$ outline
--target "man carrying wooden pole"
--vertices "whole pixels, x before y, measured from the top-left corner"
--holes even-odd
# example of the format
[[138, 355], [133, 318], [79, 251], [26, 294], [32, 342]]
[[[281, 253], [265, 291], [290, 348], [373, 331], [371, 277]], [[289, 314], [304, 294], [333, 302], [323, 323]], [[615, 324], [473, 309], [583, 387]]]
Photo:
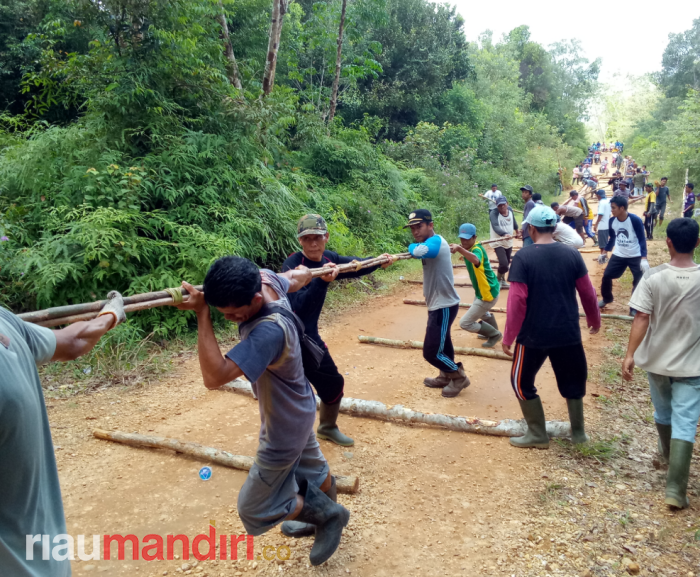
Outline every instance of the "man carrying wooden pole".
[[[311, 272], [305, 267], [279, 274], [258, 267], [247, 259], [231, 256], [218, 259], [208, 271], [204, 281], [204, 293], [184, 281], [183, 286], [191, 296], [176, 306], [182, 310], [195, 310], [198, 322], [198, 353], [204, 384], [209, 389], [216, 389], [244, 375], [251, 383], [258, 401], [261, 419], [260, 440], [254, 463], [238, 496], [238, 512], [248, 534], [259, 536], [280, 523], [293, 519], [310, 525], [316, 536], [310, 555], [311, 565], [320, 565], [331, 557], [339, 545], [343, 529], [349, 521], [350, 512], [335, 502], [336, 486], [313, 430], [316, 413], [315, 397], [304, 372], [300, 333], [286, 293], [298, 291], [311, 280]], [[209, 306], [214, 306], [230, 321], [239, 323], [241, 342], [223, 357], [215, 336]]]
[[338, 370], [326, 345], [319, 334], [318, 323], [329, 285], [334, 280], [360, 277], [371, 273], [381, 267], [385, 268], [391, 265], [394, 259], [393, 255], [383, 254], [388, 260], [382, 264], [340, 274], [336, 266], [369, 259], [354, 257], [345, 257], [325, 249], [330, 237], [326, 222], [319, 214], [307, 214], [299, 220], [297, 227], [297, 238], [303, 250], [289, 256], [283, 264], [282, 271], [289, 271], [302, 264], [312, 270], [330, 266], [333, 270], [324, 276], [312, 280], [309, 284], [290, 296], [291, 307], [304, 323], [306, 334], [325, 350], [325, 354], [318, 369], [311, 371], [307, 370], [306, 375], [321, 399], [317, 437], [344, 446], [353, 446], [353, 439], [343, 434], [337, 425], [340, 405], [344, 392], [344, 378]]

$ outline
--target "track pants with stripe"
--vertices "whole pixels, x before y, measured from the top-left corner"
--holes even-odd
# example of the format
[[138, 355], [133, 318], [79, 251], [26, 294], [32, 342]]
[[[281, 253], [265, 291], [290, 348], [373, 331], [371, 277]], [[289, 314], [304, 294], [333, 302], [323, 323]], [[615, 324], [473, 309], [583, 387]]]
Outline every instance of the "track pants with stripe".
[[536, 376], [546, 359], [550, 360], [560, 394], [567, 399], [580, 399], [584, 397], [586, 392], [587, 370], [587, 362], [582, 343], [566, 346], [541, 349], [525, 346], [516, 342], [513, 357], [513, 363], [511, 373], [511, 383], [518, 399], [522, 401], [531, 400], [537, 397], [537, 390], [535, 386]]
[[448, 373], [458, 370], [458, 367], [454, 360], [454, 351], [451, 338], [450, 330], [459, 310], [459, 305], [455, 304], [454, 306], [435, 310], [428, 312], [428, 321], [423, 349], [423, 355], [426, 361], [440, 370]]

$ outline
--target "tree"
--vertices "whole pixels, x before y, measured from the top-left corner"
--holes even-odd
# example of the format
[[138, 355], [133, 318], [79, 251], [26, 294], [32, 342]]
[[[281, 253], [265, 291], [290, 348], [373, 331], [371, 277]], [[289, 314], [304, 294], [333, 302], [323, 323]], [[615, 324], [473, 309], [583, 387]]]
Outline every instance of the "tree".
[[224, 47], [226, 58], [229, 64], [229, 80], [234, 87], [242, 91], [242, 86], [237, 64], [229, 34], [228, 25], [222, 0], [219, 0], [220, 14], [219, 12], [218, 18], [222, 31], [222, 36], [224, 43]]
[[668, 97], [684, 97], [689, 89], [700, 90], [700, 18], [694, 20], [692, 28], [682, 33], [669, 35], [669, 42], [664, 52], [662, 60], [662, 69], [658, 76], [658, 80]]
[[329, 124], [332, 123], [335, 113], [337, 104], [338, 90], [341, 70], [342, 54], [343, 32], [345, 24], [347, 0], [342, 0], [342, 5], [337, 44], [337, 52], [335, 70], [335, 74], [332, 87], [328, 120]]
[[268, 46], [265, 69], [262, 86], [263, 94], [268, 95], [272, 90], [274, 85], [280, 39], [285, 15], [287, 12], [290, 0], [273, 0], [273, 5], [271, 17]]

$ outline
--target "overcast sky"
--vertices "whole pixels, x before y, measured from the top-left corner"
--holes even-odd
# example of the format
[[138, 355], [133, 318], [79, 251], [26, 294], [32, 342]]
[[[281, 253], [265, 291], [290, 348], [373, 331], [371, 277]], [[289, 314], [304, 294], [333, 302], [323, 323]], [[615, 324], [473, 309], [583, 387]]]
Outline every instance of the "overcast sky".
[[450, 0], [465, 20], [465, 32], [469, 41], [476, 41], [480, 33], [488, 29], [492, 30], [494, 41], [500, 40], [501, 35], [521, 25], [528, 25], [531, 32], [531, 39], [546, 46], [563, 39], [575, 38], [581, 41], [587, 58], [591, 61], [598, 57], [603, 58], [601, 80], [605, 82], [613, 81], [615, 73], [639, 75], [660, 70], [662, 55], [668, 41], [668, 33], [679, 33], [691, 28], [693, 20], [700, 17], [700, 8], [696, 0], [665, 0], [659, 1], [641, 0], [631, 3], [536, 0], [530, 3], [519, 0]]

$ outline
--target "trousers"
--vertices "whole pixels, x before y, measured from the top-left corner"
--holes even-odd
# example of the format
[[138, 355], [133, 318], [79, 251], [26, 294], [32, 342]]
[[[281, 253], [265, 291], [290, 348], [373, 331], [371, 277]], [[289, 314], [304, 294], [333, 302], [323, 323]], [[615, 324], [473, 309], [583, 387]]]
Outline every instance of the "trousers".
[[497, 270], [498, 274], [506, 274], [509, 270], [509, 266], [511, 259], [512, 251], [512, 247], [507, 248], [501, 247], [496, 247], [494, 250], [498, 260], [498, 268]]
[[451, 307], [434, 310], [428, 312], [428, 321], [423, 349], [423, 356], [425, 360], [438, 369], [445, 372], [453, 372], [458, 370], [458, 367], [454, 360], [454, 350], [451, 338], [450, 329], [458, 313], [459, 305], [456, 304]]
[[614, 298], [612, 290], [612, 281], [621, 277], [628, 267], [633, 275], [633, 292], [637, 286], [643, 275], [643, 272], [640, 265], [641, 261], [641, 257], [624, 258], [613, 254], [610, 259], [604, 273], [601, 286], [601, 292], [603, 300], [606, 304], [613, 302]]
[[344, 394], [344, 378], [339, 372], [326, 346], [324, 355], [318, 368], [313, 371], [305, 371], [306, 377], [315, 389], [320, 399], [327, 405], [332, 405], [341, 401]]
[[651, 397], [654, 408], [654, 418], [657, 423], [664, 425], [672, 425], [672, 438], [694, 443], [698, 421], [700, 417], [700, 377], [670, 377], [648, 372], [648, 377]]

